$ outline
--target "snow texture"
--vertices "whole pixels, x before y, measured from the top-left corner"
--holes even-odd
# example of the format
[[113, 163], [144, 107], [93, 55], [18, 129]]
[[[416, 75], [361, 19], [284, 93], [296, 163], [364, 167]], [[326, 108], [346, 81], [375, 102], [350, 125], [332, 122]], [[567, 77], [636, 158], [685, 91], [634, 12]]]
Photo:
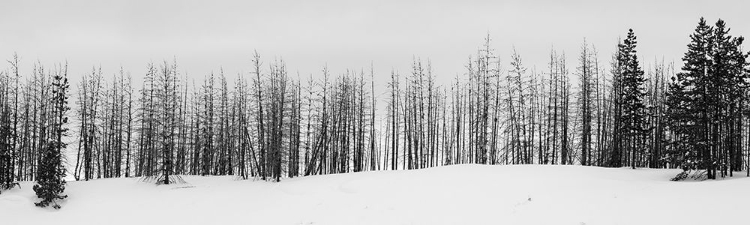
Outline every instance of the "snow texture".
[[143, 224], [570, 224], [575, 225], [590, 224], [747, 224], [746, 212], [748, 208], [750, 180], [743, 173], [731, 178], [697, 182], [693, 181], [674, 182], [669, 181], [679, 170], [607, 168], [573, 166], [506, 166], [456, 165], [420, 170], [367, 172], [306, 177], [283, 180], [279, 183], [238, 179], [230, 176], [201, 177], [197, 176], [183, 176], [187, 183], [160, 186], [140, 181], [136, 178], [103, 179], [85, 182], [69, 182], [65, 192], [70, 196], [62, 202], [60, 210], [35, 207], [33, 203], [38, 201], [31, 189], [33, 182], [25, 182], [18, 188], [0, 193], [0, 216], [4, 224], [120, 224], [124, 225]]

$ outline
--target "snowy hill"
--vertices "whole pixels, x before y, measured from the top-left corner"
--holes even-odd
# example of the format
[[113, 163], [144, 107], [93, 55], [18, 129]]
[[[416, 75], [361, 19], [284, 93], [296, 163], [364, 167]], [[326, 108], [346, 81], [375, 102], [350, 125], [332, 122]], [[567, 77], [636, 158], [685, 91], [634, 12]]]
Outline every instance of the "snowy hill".
[[750, 180], [742, 174], [731, 179], [697, 182], [668, 182], [679, 170], [629, 169], [615, 169], [574, 166], [503, 166], [459, 165], [412, 171], [386, 171], [317, 176], [288, 179], [278, 183], [237, 179], [233, 177], [210, 177], [184, 176], [185, 184], [162, 186], [141, 182], [136, 178], [105, 179], [86, 182], [69, 182], [65, 193], [69, 195], [59, 210], [37, 208], [33, 204], [36, 200], [30, 182], [22, 183], [22, 188], [0, 193], [0, 216], [4, 224], [281, 224], [575, 224], [748, 224], [750, 220], [745, 217], [750, 199]]

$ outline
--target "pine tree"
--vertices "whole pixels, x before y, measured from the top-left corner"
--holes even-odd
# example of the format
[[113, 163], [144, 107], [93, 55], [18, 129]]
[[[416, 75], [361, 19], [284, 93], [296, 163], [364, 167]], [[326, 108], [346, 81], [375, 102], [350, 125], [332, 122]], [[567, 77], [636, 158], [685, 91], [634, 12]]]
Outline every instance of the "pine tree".
[[710, 50], [712, 32], [713, 28], [706, 24], [705, 20], [701, 18], [693, 34], [690, 35], [691, 41], [688, 45], [688, 50], [683, 58], [684, 64], [682, 68], [683, 72], [678, 73], [670, 86], [669, 100], [668, 101], [671, 122], [671, 127], [674, 137], [670, 144], [672, 152], [671, 157], [679, 163], [684, 171], [688, 171], [706, 167], [703, 158], [706, 147], [706, 143], [703, 126], [707, 123], [705, 116], [706, 97], [704, 93], [707, 87], [705, 87], [708, 67], [711, 63], [707, 56]]
[[62, 141], [62, 137], [66, 135], [67, 129], [65, 126], [67, 119], [65, 115], [69, 108], [67, 104], [67, 93], [69, 86], [66, 74], [67, 70], [67, 65], [64, 70], [59, 72], [53, 77], [52, 102], [53, 106], [51, 116], [53, 137], [42, 150], [42, 157], [37, 171], [36, 184], [32, 187], [36, 194], [42, 200], [34, 205], [41, 207], [45, 207], [52, 204], [55, 209], [59, 209], [60, 207], [56, 200], [61, 200], [67, 197], [67, 195], [61, 195], [65, 188], [65, 180], [66, 170], [62, 162], [62, 151], [67, 145]]
[[620, 70], [621, 92], [619, 93], [622, 97], [622, 118], [621, 122], [618, 126], [624, 136], [623, 149], [629, 153], [630, 160], [630, 164], [633, 169], [637, 166], [637, 158], [642, 145], [645, 132], [648, 130], [646, 126], [646, 106], [643, 101], [645, 94], [643, 85], [646, 80], [643, 71], [640, 67], [635, 48], [637, 44], [636, 37], [632, 29], [630, 29], [625, 40], [618, 47], [618, 55], [617, 60]]
[[747, 65], [747, 56], [740, 51], [743, 37], [734, 38], [728, 34], [729, 30], [723, 21], [719, 20], [715, 27], [709, 26], [702, 17], [693, 34], [690, 35], [691, 41], [683, 58], [684, 65], [670, 86], [668, 97], [669, 116], [671, 120], [670, 129], [674, 134], [670, 144], [670, 159], [678, 163], [683, 170], [675, 179], [684, 179], [691, 170], [705, 170], [705, 178], [716, 179], [717, 168], [722, 170], [721, 176], [726, 175], [728, 169], [739, 170], [741, 166], [735, 158], [741, 155], [739, 149], [742, 133], [737, 124], [741, 121], [740, 104], [744, 99], [747, 74], [744, 70]]
[[714, 32], [714, 44], [711, 56], [713, 63], [709, 71], [711, 72], [710, 76], [713, 88], [709, 90], [713, 91], [715, 107], [713, 111], [712, 125], [711, 148], [713, 158], [711, 162], [711, 170], [710, 178], [715, 179], [719, 170], [722, 177], [726, 176], [730, 170], [739, 170], [739, 163], [731, 159], [740, 152], [739, 146], [739, 142], [736, 137], [742, 136], [741, 127], [736, 127], [737, 122], [742, 120], [737, 116], [741, 113], [739, 109], [739, 104], [743, 97], [748, 77], [744, 70], [747, 65], [746, 60], [747, 55], [741, 52], [740, 47], [745, 38], [741, 37], [732, 37], [729, 33], [730, 29], [726, 25], [724, 21], [720, 19], [716, 22]]

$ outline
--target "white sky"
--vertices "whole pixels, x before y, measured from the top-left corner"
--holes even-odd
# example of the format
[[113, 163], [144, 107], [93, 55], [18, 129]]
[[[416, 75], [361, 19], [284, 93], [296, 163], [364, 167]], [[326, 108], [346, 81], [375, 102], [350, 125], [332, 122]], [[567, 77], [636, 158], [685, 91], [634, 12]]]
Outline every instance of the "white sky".
[[530, 69], [535, 65], [539, 71], [545, 70], [551, 47], [567, 52], [569, 69], [573, 70], [577, 63], [575, 59], [584, 37], [597, 47], [606, 65], [619, 37], [623, 37], [629, 27], [634, 29], [639, 41], [638, 52], [647, 65], [656, 58], [679, 62], [699, 17], [704, 16], [712, 24], [719, 18], [726, 20], [734, 35], [750, 35], [749, 2], [741, 0], [714, 1], [644, 0], [616, 1], [579, 0], [565, 1], [390, 1], [359, 2], [340, 0], [310, 1], [152, 1], [142, 0], [120, 1], [56, 0], [37, 1], [1, 0], [0, 5], [0, 59], [9, 59], [15, 50], [23, 59], [23, 72], [30, 72], [32, 63], [37, 60], [48, 66], [68, 60], [72, 80], [100, 64], [107, 76], [116, 73], [121, 65], [139, 79], [149, 61], [159, 62], [176, 56], [181, 70], [197, 80], [221, 67], [230, 75], [249, 71], [252, 52], [256, 48], [266, 61], [282, 56], [292, 72], [299, 71], [303, 77], [319, 73], [326, 63], [333, 74], [343, 73], [347, 69], [367, 69], [372, 61], [375, 66], [375, 73], [384, 77], [375, 81], [382, 87], [392, 68], [407, 74], [413, 57], [431, 58], [435, 75], [444, 82], [463, 72], [468, 56], [474, 54], [488, 32], [494, 40], [493, 45], [507, 69], [511, 51], [514, 45]]

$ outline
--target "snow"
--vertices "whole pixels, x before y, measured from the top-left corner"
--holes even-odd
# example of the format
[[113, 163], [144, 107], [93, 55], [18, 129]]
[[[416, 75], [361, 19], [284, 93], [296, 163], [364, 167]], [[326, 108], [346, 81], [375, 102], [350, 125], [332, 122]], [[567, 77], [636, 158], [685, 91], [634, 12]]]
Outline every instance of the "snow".
[[0, 193], [0, 220], [5, 224], [298, 224], [577, 224], [748, 224], [750, 220], [745, 217], [750, 199], [750, 180], [741, 173], [733, 178], [696, 182], [675, 182], [669, 181], [679, 170], [611, 168], [525, 165], [520, 166], [457, 165], [410, 171], [384, 171], [316, 176], [287, 179], [279, 183], [254, 180], [242, 180], [229, 176], [202, 177], [198, 176], [183, 176], [187, 184], [159, 185], [142, 182], [137, 178], [124, 178], [69, 182], [65, 192], [69, 197], [61, 203], [63, 209], [39, 208], [32, 204], [37, 201], [31, 187], [33, 183], [25, 182], [18, 188]]

